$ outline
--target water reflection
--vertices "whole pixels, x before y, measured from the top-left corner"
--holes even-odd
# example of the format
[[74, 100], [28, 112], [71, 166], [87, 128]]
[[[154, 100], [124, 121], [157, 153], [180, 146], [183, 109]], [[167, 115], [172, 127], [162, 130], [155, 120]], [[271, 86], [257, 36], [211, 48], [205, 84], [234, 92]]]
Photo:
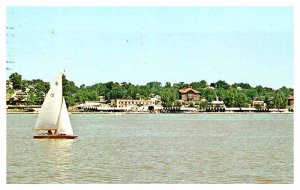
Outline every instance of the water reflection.
[[[39, 172], [43, 173], [43, 178], [45, 180], [45, 183], [65, 183], [65, 180], [67, 180], [69, 175], [73, 172], [72, 170], [73, 166], [71, 156], [72, 158], [72, 144], [75, 142], [71, 139], [34, 139], [34, 143], [36, 148], [34, 152], [36, 160], [36, 164], [39, 169]], [[41, 183], [41, 181], [32, 181], [32, 183]], [[49, 174], [45, 176], [44, 174]]]

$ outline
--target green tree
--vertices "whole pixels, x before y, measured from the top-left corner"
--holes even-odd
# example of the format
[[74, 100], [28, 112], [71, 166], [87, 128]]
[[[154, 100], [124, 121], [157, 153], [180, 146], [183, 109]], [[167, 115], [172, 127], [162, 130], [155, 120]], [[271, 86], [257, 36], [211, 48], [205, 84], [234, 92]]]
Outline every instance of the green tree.
[[87, 97], [89, 101], [99, 101], [99, 97], [97, 92], [95, 90], [91, 90], [87, 93]]
[[205, 97], [205, 99], [209, 102], [214, 101], [216, 98], [216, 94], [215, 89], [207, 88], [204, 90], [203, 97]]
[[191, 85], [192, 88], [198, 91], [201, 91], [201, 86], [200, 82], [192, 82]]
[[176, 90], [172, 88], [164, 88], [162, 91], [161, 95], [161, 99], [164, 105], [168, 107], [173, 105], [173, 102], [178, 99], [178, 94]]
[[87, 100], [86, 91], [82, 89], [78, 90], [74, 95], [74, 101], [77, 103], [83, 103]]
[[289, 96], [289, 95], [293, 94], [293, 91], [290, 91], [290, 89], [284, 86], [279, 89], [277, 90], [281, 92], [282, 92], [285, 97], [288, 98]]
[[16, 89], [21, 89], [22, 87], [22, 75], [18, 74], [20, 73], [14, 72], [16, 73], [12, 73], [9, 77], [10, 82], [12, 82], [13, 89], [18, 90]]
[[[222, 80], [210, 84], [216, 88], [207, 88], [207, 83], [204, 79], [199, 82], [193, 82], [190, 84], [182, 82], [176, 83], [172, 85], [168, 81], [163, 87], [161, 83], [156, 81], [150, 82], [145, 85], [135, 85], [125, 82], [119, 83], [111, 81], [106, 83], [97, 83], [90, 86], [86, 86], [83, 84], [78, 88], [73, 81], [68, 80], [64, 74], [63, 76], [63, 94], [65, 97], [67, 105], [72, 105], [89, 100], [99, 100], [99, 95], [104, 96], [109, 103], [111, 99], [120, 98], [130, 98], [137, 99], [141, 98], [146, 99], [151, 95], [160, 95], [165, 105], [170, 106], [175, 104], [179, 97], [178, 90], [186, 87], [191, 86], [201, 93], [201, 97], [206, 99], [209, 101], [199, 104], [203, 107], [207, 106], [208, 102], [215, 100], [217, 95], [228, 107], [236, 106], [246, 106], [252, 100], [257, 100], [266, 101], [268, 108], [276, 107], [277, 108], [286, 108], [287, 99], [290, 95], [294, 95], [294, 89], [283, 86], [277, 90], [259, 85], [254, 88], [247, 83], [235, 83], [231, 85]], [[38, 102], [42, 103], [45, 95], [48, 91], [50, 87], [50, 84], [39, 79], [30, 80], [22, 80], [22, 75], [16, 72], [10, 75], [9, 80], [6, 81], [6, 89], [7, 99], [17, 90], [21, 89], [22, 90], [29, 88], [28, 104], [33, 104], [34, 102]], [[241, 87], [242, 90], [237, 90], [237, 87]], [[11, 82], [12, 88], [9, 87]]]
[[248, 97], [241, 91], [236, 89], [237, 88], [231, 88], [227, 91], [226, 91], [224, 99], [224, 103], [225, 103], [227, 107], [242, 107], [247, 106], [247, 105], [249, 101]]
[[[147, 94], [144, 95], [149, 96], [151, 94], [159, 94], [162, 88], [161, 83], [159, 82], [154, 81], [156, 82], [150, 82], [146, 84], [145, 88], [147, 88], [147, 92], [148, 90]], [[169, 84], [170, 86], [171, 88], [171, 84]]]
[[76, 103], [75, 99], [71, 94], [70, 96], [66, 96], [65, 99], [67, 106], [67, 107], [72, 106], [74, 106]]
[[287, 103], [287, 99], [286, 97], [282, 91], [278, 90], [276, 94], [275, 95], [274, 100], [275, 108], [280, 109], [285, 109], [287, 107], [288, 101]]
[[220, 80], [216, 82], [215, 85], [216, 88], [229, 89], [230, 85], [224, 81], [222, 80]]
[[207, 101], [201, 101], [199, 106], [201, 107], [199, 108], [207, 108], [209, 106], [209, 102]]
[[294, 94], [294, 89], [290, 88], [288, 88], [289, 92], [289, 95], [293, 96]]
[[27, 100], [27, 104], [30, 105], [34, 105], [36, 102], [36, 98], [34, 90], [29, 90]]
[[225, 94], [227, 90], [226, 90], [222, 88], [219, 89], [218, 87], [216, 90], [215, 88], [216, 96], [220, 99], [218, 100], [223, 100], [223, 99], [225, 96]]
[[81, 84], [80, 87], [80, 89], [84, 89], [86, 87], [85, 84]]
[[178, 82], [180, 83], [175, 83], [173, 86], [179, 89], [187, 88], [189, 85], [183, 82]]
[[207, 81], [203, 80], [202, 80], [198, 83], [200, 83], [200, 88], [205, 88], [207, 85]]
[[237, 106], [242, 107], [247, 107], [249, 102], [249, 101], [248, 97], [243, 93], [245, 92], [240, 91], [238, 92], [237, 101]]
[[78, 88], [73, 81], [69, 81], [63, 73], [62, 79], [63, 91], [64, 96], [65, 95], [69, 95], [73, 93], [75, 93]]
[[170, 88], [171, 87], [171, 83], [170, 82], [166, 82], [165, 86], [163, 87]]
[[[31, 101], [35, 100], [35, 104], [41, 104], [44, 100], [44, 98], [46, 94], [49, 90], [50, 89], [50, 85], [49, 82], [44, 82], [43, 80], [39, 79], [32, 79], [34, 80], [24, 82], [29, 89], [30, 89], [29, 93], [32, 93], [32, 98], [29, 100]], [[32, 103], [34, 102], [30, 102]]]
[[259, 96], [263, 95], [264, 91], [264, 88], [260, 85], [256, 86], [255, 88]]
[[243, 89], [251, 89], [252, 88], [250, 84], [246, 83], [235, 83], [231, 86], [234, 88], [241, 87]]
[[257, 90], [255, 88], [251, 88], [249, 89], [245, 89], [244, 92], [247, 97], [251, 100], [257, 99], [259, 95], [258, 94]]
[[110, 90], [108, 89], [107, 89], [106, 85], [102, 83], [97, 83], [91, 86], [91, 88], [95, 90], [96, 90], [99, 95], [106, 96], [106, 93]]
[[73, 81], [69, 81], [66, 77], [65, 74], [63, 74], [62, 79], [63, 91], [63, 95], [65, 98], [65, 99], [67, 106], [71, 106], [75, 105], [76, 102], [75, 101], [74, 93], [78, 90], [78, 88]]

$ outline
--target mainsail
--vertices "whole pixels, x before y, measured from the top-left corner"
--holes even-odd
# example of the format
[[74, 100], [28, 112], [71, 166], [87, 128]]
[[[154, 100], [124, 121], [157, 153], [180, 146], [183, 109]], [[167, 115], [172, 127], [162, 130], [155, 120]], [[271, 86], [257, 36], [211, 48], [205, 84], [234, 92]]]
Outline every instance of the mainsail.
[[58, 129], [59, 119], [60, 117], [63, 100], [62, 95], [62, 73], [59, 73], [56, 77], [52, 84], [51, 83], [50, 89], [46, 96], [41, 108], [35, 127], [35, 129], [50, 130], [56, 130]]

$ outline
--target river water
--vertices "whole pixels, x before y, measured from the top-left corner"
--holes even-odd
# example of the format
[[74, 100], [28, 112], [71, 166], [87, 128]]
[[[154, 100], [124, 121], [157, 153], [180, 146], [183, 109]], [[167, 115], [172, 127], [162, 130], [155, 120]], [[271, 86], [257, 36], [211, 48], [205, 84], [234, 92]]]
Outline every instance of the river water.
[[126, 114], [122, 115], [112, 114], [71, 114], [70, 117], [74, 132], [79, 138], [72, 140], [59, 140], [33, 139], [33, 128], [37, 119], [37, 114], [7, 114], [7, 184], [17, 184], [80, 183], [165, 183], [203, 183], [207, 184], [234, 183], [293, 183], [293, 155], [293, 114], [268, 114], [260, 113], [258, 114]]

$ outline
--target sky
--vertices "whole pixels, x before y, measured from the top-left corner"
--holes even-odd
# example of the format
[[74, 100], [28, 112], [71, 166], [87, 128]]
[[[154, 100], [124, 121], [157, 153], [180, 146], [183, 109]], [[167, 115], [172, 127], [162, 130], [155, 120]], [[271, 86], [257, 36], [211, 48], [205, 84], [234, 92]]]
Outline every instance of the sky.
[[74, 81], [77, 86], [83, 84], [90, 85], [100, 82], [130, 82], [134, 84], [145, 84], [152, 81], [158, 81], [164, 84], [168, 82], [174, 83], [183, 81], [187, 83], [205, 80], [209, 83], [224, 80], [230, 84], [237, 82], [248, 83], [253, 86], [260, 85], [276, 89], [284, 86], [293, 88], [293, 9], [289, 7], [7, 7], [7, 31], [7, 60], [15, 62], [6, 65], [11, 69], [6, 71], [6, 79], [14, 72], [20, 73], [25, 80], [38, 79], [51, 82], [58, 71], [64, 71], [68, 79]]

